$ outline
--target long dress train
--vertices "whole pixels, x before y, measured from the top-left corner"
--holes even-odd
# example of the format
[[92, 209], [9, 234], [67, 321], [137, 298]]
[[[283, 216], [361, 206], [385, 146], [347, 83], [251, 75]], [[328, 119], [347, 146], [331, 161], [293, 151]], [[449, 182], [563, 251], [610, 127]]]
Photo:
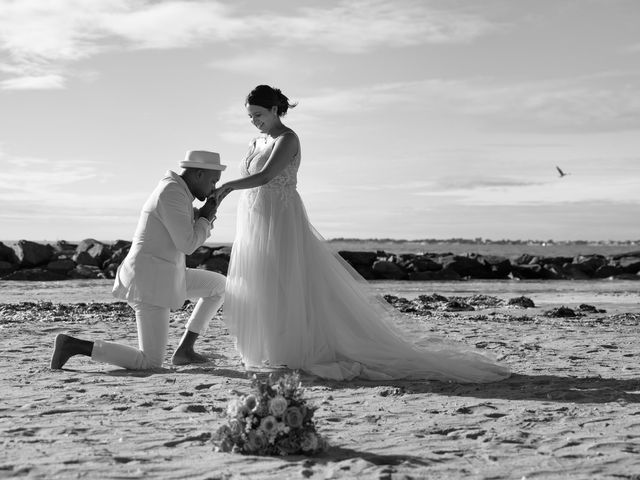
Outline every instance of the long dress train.
[[[463, 344], [436, 338], [423, 340], [419, 345], [407, 339], [407, 335], [398, 329], [394, 317], [400, 315], [382, 299], [370, 292], [364, 280], [338, 255], [332, 252], [310, 223], [296, 186], [301, 156], [299, 151], [280, 175], [264, 186], [242, 191], [238, 206], [237, 227], [226, 285], [224, 312], [225, 322], [248, 369], [259, 368], [269, 365], [299, 369], [324, 378], [343, 380], [357, 377], [375, 380], [383, 380], [403, 378], [448, 380], [473, 383], [498, 381], [509, 376], [508, 369], [496, 363], [495, 359]], [[241, 175], [246, 176], [260, 171], [271, 153], [274, 143], [258, 137], [241, 166]]]

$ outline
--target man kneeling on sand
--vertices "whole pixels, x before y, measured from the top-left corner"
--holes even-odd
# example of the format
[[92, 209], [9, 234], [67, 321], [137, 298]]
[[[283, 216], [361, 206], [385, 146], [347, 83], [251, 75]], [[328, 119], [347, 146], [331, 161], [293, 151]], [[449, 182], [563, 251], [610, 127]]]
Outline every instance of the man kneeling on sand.
[[[170, 310], [180, 308], [187, 298], [199, 298], [180, 343], [172, 357], [172, 363], [177, 365], [206, 362], [207, 358], [194, 351], [194, 341], [203, 333], [223, 302], [226, 277], [220, 274], [204, 270], [186, 268], [185, 255], [190, 254], [203, 244], [210, 235], [218, 205], [215, 198], [207, 198], [212, 194], [225, 166], [221, 165], [218, 153], [203, 151], [190, 151], [180, 165], [183, 169], [179, 175], [169, 170], [143, 206], [130, 251], [118, 269], [113, 290], [114, 296], [126, 300], [135, 312], [139, 345], [139, 349], [117, 343], [100, 340], [88, 341], [61, 334], [56, 337], [51, 363], [51, 369], [61, 369], [73, 355], [87, 355], [94, 360], [134, 370], [161, 368], [165, 354], [168, 335]], [[194, 198], [207, 202], [198, 210], [193, 207]]]

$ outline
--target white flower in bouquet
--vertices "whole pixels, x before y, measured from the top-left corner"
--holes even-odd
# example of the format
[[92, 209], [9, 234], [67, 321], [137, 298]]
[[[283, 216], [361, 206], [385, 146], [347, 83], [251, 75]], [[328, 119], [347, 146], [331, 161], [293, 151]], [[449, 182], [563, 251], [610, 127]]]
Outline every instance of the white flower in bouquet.
[[217, 451], [264, 455], [316, 454], [328, 449], [328, 442], [317, 433], [313, 417], [316, 408], [308, 406], [304, 398], [298, 373], [282, 377], [275, 381], [270, 377], [265, 381], [260, 381], [255, 375], [252, 385], [253, 393], [230, 401], [227, 410], [228, 424], [219, 428], [213, 439]]
[[234, 418], [229, 421], [229, 427], [231, 435], [237, 436], [242, 434], [243, 428], [243, 424], [236, 418]]
[[242, 413], [244, 405], [242, 400], [240, 399], [234, 399], [232, 400], [231, 400], [227, 407], [227, 412], [228, 416], [233, 418], [237, 417]]
[[269, 401], [269, 410], [272, 415], [276, 416], [280, 416], [284, 414], [288, 406], [287, 400], [281, 395], [277, 395]]
[[251, 394], [246, 397], [244, 401], [244, 405], [250, 412], [255, 411], [258, 406], [258, 400], [255, 395]]

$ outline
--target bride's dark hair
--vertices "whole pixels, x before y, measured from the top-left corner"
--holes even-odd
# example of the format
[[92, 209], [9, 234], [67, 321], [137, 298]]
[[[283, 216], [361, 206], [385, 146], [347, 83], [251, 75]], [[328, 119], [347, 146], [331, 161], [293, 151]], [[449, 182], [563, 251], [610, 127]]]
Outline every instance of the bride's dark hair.
[[298, 103], [290, 103], [289, 100], [279, 89], [271, 87], [267, 85], [259, 85], [252, 90], [246, 98], [245, 105], [257, 105], [269, 109], [276, 105], [278, 116], [285, 116], [289, 108], [294, 108]]

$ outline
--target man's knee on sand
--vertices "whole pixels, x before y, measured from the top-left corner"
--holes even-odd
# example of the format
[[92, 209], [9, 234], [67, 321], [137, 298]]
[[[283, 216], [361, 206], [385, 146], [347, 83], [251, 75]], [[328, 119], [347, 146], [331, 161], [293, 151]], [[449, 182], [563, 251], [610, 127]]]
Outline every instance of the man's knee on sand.
[[142, 351], [136, 360], [136, 366], [132, 369], [139, 370], [144, 370], [160, 368], [163, 366], [164, 355], [149, 355]]

